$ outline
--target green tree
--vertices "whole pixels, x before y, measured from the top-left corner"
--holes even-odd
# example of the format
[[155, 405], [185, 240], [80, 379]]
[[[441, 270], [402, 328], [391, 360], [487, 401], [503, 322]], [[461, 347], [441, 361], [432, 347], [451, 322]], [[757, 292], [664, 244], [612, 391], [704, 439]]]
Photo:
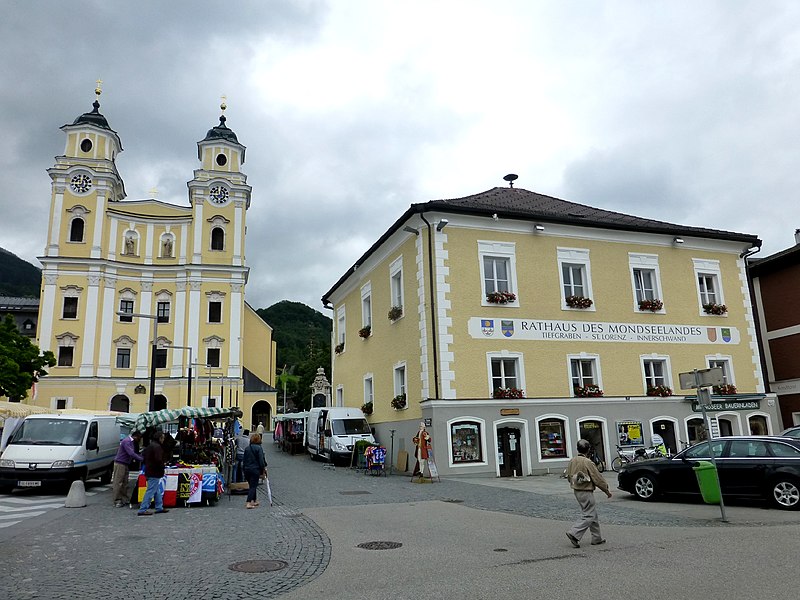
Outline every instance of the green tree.
[[0, 325], [0, 396], [5, 396], [12, 400], [21, 400], [26, 397], [34, 381], [46, 375], [45, 367], [50, 367], [56, 364], [55, 356], [50, 350], [40, 354], [39, 348], [28, 337], [24, 336], [18, 331], [12, 316], [8, 313]]

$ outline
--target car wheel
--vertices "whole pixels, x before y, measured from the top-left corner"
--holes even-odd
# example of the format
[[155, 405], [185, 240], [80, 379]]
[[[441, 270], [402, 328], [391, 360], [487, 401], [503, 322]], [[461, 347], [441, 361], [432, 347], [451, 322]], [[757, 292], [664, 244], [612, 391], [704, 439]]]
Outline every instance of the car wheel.
[[636, 475], [634, 486], [634, 495], [639, 499], [645, 501], [650, 501], [654, 499], [657, 493], [657, 483], [654, 477], [649, 474]]
[[781, 478], [773, 481], [770, 490], [770, 496], [773, 503], [777, 508], [788, 510], [796, 510], [800, 509], [800, 488], [798, 482], [791, 478]]

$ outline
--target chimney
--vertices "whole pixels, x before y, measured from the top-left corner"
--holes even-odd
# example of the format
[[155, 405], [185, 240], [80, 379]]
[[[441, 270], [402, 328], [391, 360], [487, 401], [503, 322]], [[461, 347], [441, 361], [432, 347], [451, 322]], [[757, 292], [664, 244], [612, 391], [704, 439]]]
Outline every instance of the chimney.
[[800, 244], [800, 229], [796, 229], [794, 235], [796, 244]]

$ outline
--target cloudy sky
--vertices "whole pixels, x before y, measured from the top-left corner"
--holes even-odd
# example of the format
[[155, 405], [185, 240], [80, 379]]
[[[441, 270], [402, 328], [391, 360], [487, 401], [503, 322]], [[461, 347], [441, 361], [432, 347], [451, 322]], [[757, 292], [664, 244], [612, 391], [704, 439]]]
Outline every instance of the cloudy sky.
[[323, 311], [319, 298], [410, 204], [477, 193], [504, 184], [503, 174], [518, 173], [518, 187], [602, 208], [671, 222], [756, 234], [764, 240], [762, 257], [794, 245], [794, 229], [800, 228], [798, 144], [800, 132], [800, 1], [507, 0], [477, 1], [288, 0], [131, 2], [6, 0], [0, 30], [4, 58], [0, 64], [0, 180], [3, 190], [0, 245], [32, 263], [44, 250], [50, 197], [48, 170], [65, 147], [60, 127], [91, 108], [96, 78], [103, 79], [101, 111], [121, 137], [124, 151], [116, 161], [130, 201], [149, 197], [188, 206], [186, 183], [197, 166], [196, 143], [218, 122], [220, 95], [227, 95], [227, 123], [247, 148], [245, 171], [254, 190], [248, 217], [247, 260], [252, 270], [246, 300], [257, 309], [287, 298]]

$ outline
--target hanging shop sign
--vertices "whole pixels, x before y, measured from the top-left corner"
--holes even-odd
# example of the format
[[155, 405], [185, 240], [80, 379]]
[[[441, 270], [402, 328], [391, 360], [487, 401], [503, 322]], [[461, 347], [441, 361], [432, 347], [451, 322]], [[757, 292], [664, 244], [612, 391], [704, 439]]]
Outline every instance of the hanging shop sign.
[[507, 408], [505, 409], [500, 409], [500, 415], [503, 416], [512, 416], [519, 415], [520, 413], [520, 409], [516, 408]]
[[738, 328], [730, 327], [667, 324], [650, 325], [646, 324], [584, 321], [504, 319], [473, 317], [468, 320], [468, 329], [470, 336], [476, 339], [486, 338], [493, 339], [509, 338], [522, 340], [553, 341], [614, 342], [621, 343], [653, 343], [735, 345], [741, 343]]

